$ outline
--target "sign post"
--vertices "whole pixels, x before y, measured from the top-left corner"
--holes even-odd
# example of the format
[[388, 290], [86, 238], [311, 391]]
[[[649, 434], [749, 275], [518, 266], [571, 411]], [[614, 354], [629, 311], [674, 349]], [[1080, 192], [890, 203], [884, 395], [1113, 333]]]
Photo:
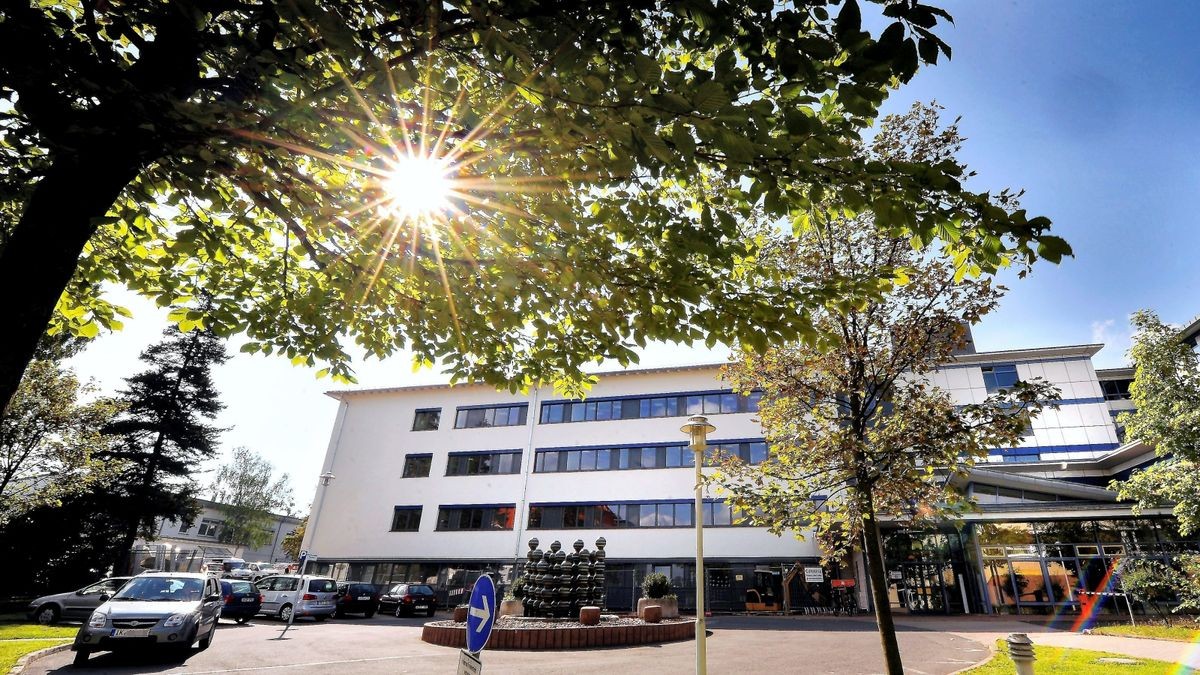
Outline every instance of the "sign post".
[[475, 675], [482, 671], [482, 666], [479, 655], [486, 645], [493, 627], [497, 609], [494, 583], [488, 575], [482, 575], [476, 581], [469, 601], [466, 634], [467, 647], [460, 655], [459, 674]]

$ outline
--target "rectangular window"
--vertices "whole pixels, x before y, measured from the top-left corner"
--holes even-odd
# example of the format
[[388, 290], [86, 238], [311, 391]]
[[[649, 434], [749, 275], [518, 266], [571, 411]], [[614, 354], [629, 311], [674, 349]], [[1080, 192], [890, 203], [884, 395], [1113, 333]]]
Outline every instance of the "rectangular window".
[[439, 507], [438, 523], [437, 530], [442, 531], [469, 530], [512, 530], [515, 513], [515, 505], [488, 505], [486, 506]]
[[[694, 453], [685, 443], [671, 443], [646, 446], [613, 448], [593, 447], [555, 449], [540, 449], [536, 451], [534, 471], [540, 473], [675, 468], [693, 467]], [[716, 453], [722, 453], [752, 464], [758, 464], [770, 457], [767, 445], [761, 439], [734, 443], [714, 443], [708, 446], [706, 465], [713, 465]], [[519, 472], [519, 466], [512, 471]]]
[[515, 474], [520, 472], [521, 458], [522, 452], [507, 450], [505, 451], [480, 453], [476, 452], [450, 453], [448, 458], [446, 476], [474, 475], [490, 475]]
[[1008, 389], [1014, 386], [1018, 382], [1016, 364], [997, 364], [990, 366], [984, 366], [981, 368], [986, 389], [990, 393]]
[[[455, 429], [492, 427], [501, 426], [520, 426], [526, 424], [528, 407], [527, 403], [518, 405], [505, 405], [474, 408], [458, 409], [455, 420]], [[543, 416], [548, 415], [544, 411]]]
[[418, 531], [419, 529], [422, 511], [422, 506], [395, 506], [394, 511], [391, 531], [395, 532], [402, 531]]
[[429, 476], [432, 459], [432, 454], [407, 454], [405, 459], [402, 476], [404, 478], [425, 477]]
[[222, 521], [207, 518], [201, 520], [197, 533], [198, 536], [216, 538], [218, 535]]
[[1131, 398], [1131, 394], [1129, 388], [1133, 381], [1130, 379], [1122, 379], [1118, 380], [1101, 380], [1100, 383], [1105, 400], [1127, 400]]
[[417, 431], [436, 430], [439, 428], [441, 408], [435, 409], [416, 409], [412, 430]]

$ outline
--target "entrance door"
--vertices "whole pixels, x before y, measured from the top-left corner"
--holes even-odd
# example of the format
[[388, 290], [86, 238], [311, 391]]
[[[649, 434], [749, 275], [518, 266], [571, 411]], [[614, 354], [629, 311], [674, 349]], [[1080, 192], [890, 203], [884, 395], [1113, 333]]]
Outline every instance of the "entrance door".
[[916, 563], [901, 563], [902, 578], [904, 583], [904, 603], [911, 613], [946, 613], [946, 604], [942, 579], [940, 574], [943, 564], [937, 563], [914, 562]]

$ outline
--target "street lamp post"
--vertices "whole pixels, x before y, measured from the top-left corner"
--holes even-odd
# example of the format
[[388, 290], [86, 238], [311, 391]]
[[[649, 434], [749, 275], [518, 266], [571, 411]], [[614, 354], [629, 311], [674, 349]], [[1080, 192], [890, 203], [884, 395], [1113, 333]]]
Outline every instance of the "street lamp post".
[[707, 445], [706, 440], [709, 433], [715, 431], [715, 427], [709, 423], [707, 418], [701, 415], [696, 415], [689, 418], [687, 423], [680, 430], [690, 438], [689, 447], [694, 453], [695, 481], [695, 509], [694, 518], [696, 537], [696, 675], [706, 675], [707, 670], [706, 657], [705, 589], [706, 585], [703, 556], [703, 478], [702, 469]]

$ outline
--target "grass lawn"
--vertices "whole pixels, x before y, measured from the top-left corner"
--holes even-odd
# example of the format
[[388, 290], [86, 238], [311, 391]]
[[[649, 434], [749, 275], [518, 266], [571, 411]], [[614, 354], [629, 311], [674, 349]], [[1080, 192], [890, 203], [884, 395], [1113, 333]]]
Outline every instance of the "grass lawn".
[[0, 673], [7, 673], [22, 656], [49, 647], [61, 644], [74, 637], [78, 627], [62, 626], [43, 626], [35, 624], [10, 623], [12, 624], [0, 624]]
[[74, 638], [78, 630], [78, 626], [45, 626], [36, 624], [22, 623], [6, 624], [0, 623], [0, 640], [39, 638]]
[[1161, 624], [1146, 625], [1140, 624], [1138, 626], [1118, 625], [1103, 626], [1092, 629], [1092, 633], [1106, 635], [1163, 639], [1189, 642], [1200, 641], [1200, 629], [1196, 628], [1194, 624], [1186, 625], [1174, 625], [1169, 627]]
[[[1099, 663], [1098, 659], [1105, 657], [1126, 659], [1131, 657], [1095, 651], [1042, 646], [1036, 646], [1035, 673], [1049, 675], [1164, 675], [1176, 667], [1174, 663], [1145, 659], [1135, 659], [1137, 664], [1109, 663]], [[1015, 665], [1008, 656], [1006, 643], [1002, 640], [997, 641], [998, 654], [985, 665], [966, 671], [972, 675], [1010, 675], [1015, 672]]]

